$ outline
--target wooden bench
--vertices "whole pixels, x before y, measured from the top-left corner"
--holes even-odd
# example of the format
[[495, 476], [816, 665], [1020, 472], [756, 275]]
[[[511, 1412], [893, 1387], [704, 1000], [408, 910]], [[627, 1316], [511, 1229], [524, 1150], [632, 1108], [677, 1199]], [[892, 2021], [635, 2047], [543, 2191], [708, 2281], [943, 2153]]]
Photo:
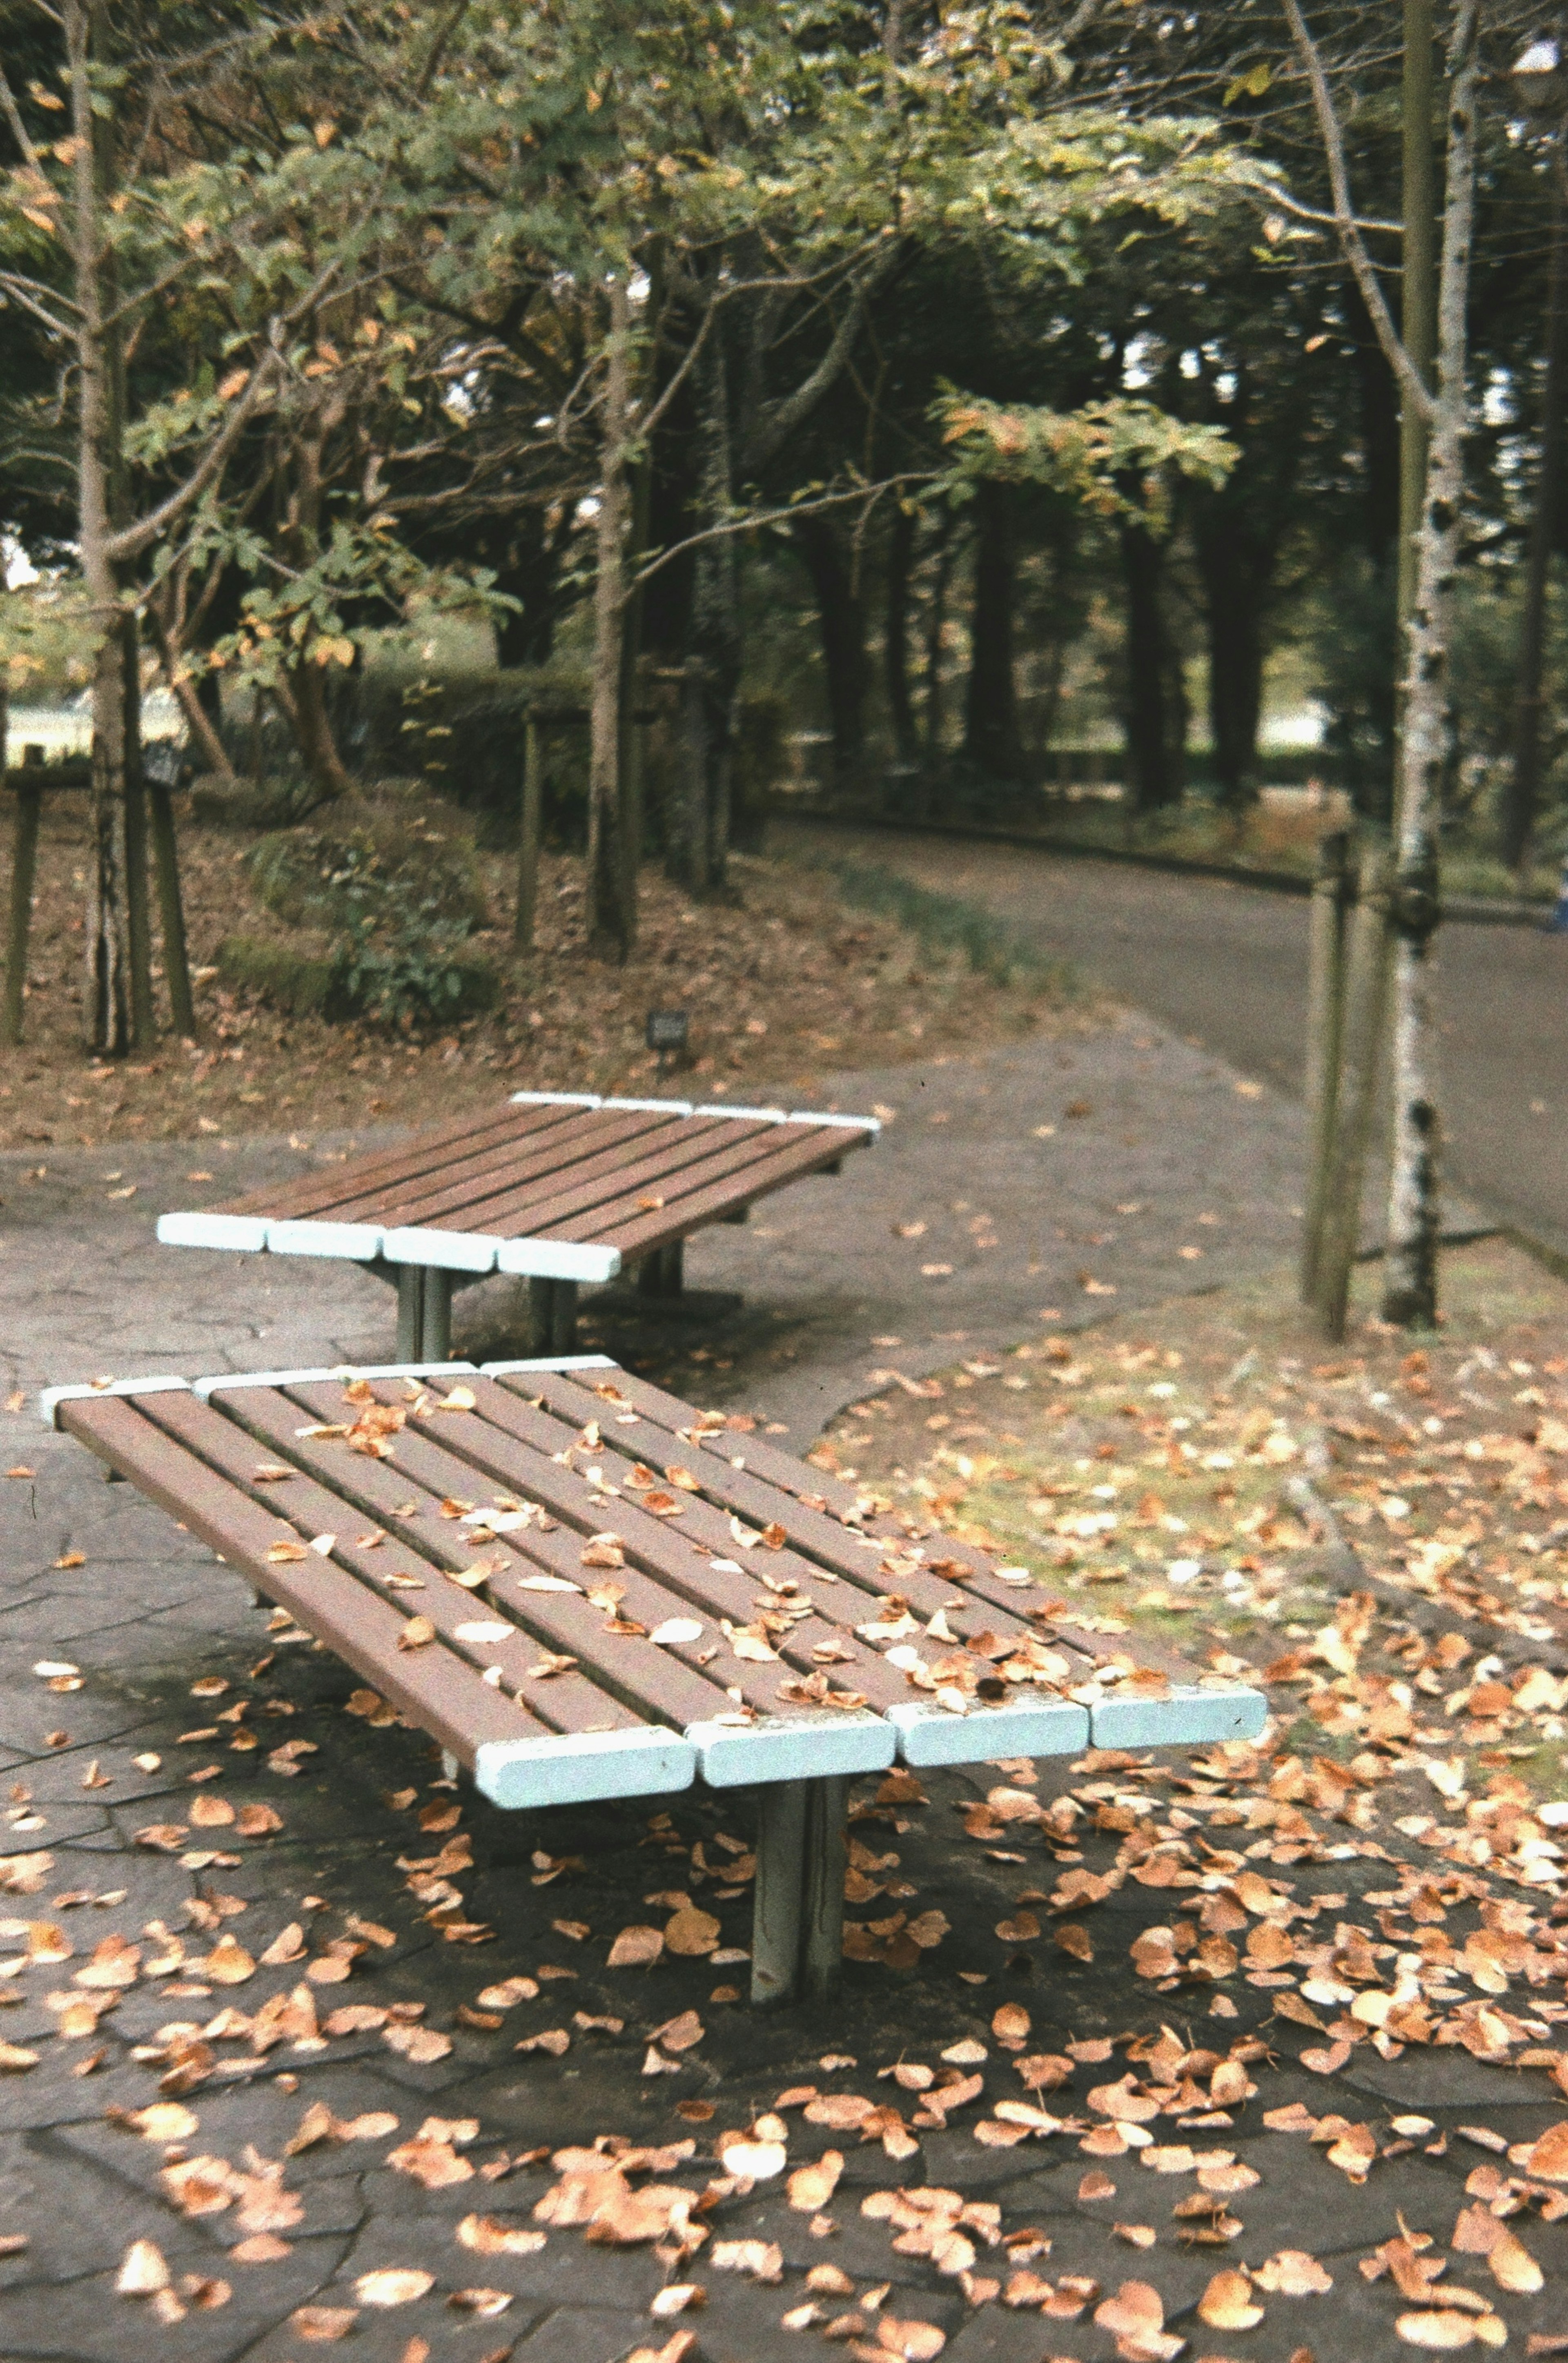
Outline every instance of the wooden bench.
[[530, 1277], [531, 1345], [537, 1353], [573, 1351], [579, 1284], [607, 1281], [635, 1264], [642, 1291], [668, 1300], [683, 1291], [684, 1239], [709, 1224], [744, 1222], [755, 1201], [806, 1175], [837, 1170], [847, 1152], [868, 1145], [881, 1127], [874, 1117], [570, 1093], [520, 1092], [500, 1110], [422, 1133], [398, 1148], [245, 1196], [215, 1210], [165, 1213], [156, 1226], [161, 1244], [356, 1260], [398, 1286], [398, 1360], [439, 1362], [450, 1352], [452, 1291], [494, 1271]]
[[895, 1763], [924, 1767], [1252, 1737], [1263, 1727], [1264, 1698], [1149, 1649], [1082, 1632], [1039, 1579], [902, 1517], [717, 1414], [704, 1414], [599, 1356], [531, 1361], [140, 1380], [50, 1390], [43, 1411], [340, 1657], [501, 1807], [523, 1808], [747, 1784], [760, 1792], [751, 1998], [760, 2003], [831, 1992], [841, 1956], [847, 1784]]

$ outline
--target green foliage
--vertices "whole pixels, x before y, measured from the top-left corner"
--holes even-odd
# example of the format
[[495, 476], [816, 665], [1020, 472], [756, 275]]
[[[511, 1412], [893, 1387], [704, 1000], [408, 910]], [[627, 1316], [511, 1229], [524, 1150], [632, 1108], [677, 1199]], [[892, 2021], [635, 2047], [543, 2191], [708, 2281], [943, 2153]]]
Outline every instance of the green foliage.
[[464, 954], [468, 939], [488, 915], [471, 847], [467, 840], [432, 827], [421, 813], [406, 818], [379, 807], [361, 816], [350, 805], [320, 827], [283, 831], [262, 839], [250, 857], [251, 877], [261, 901], [282, 918], [325, 939], [325, 963], [330, 981], [319, 999], [324, 1014], [353, 1013], [404, 1032], [437, 1026], [494, 1001], [497, 983], [489, 964]]
[[349, 913], [333, 944], [332, 958], [337, 978], [348, 1004], [382, 1026], [407, 1032], [451, 1022], [469, 1009], [494, 1005], [499, 982], [490, 966], [461, 956], [470, 929], [460, 921], [439, 916], [435, 903], [404, 876], [386, 876], [369, 865], [348, 874], [342, 888]]
[[1002, 404], [961, 394], [944, 387], [934, 412], [944, 443], [954, 454], [942, 485], [953, 497], [966, 498], [981, 480], [1038, 484], [1059, 490], [1105, 516], [1134, 516], [1162, 527], [1169, 523], [1171, 479], [1178, 476], [1216, 487], [1222, 485], [1237, 456], [1223, 427], [1184, 422], [1149, 402], [1129, 398], [1102, 399], [1066, 414], [1029, 404]]
[[459, 925], [465, 934], [486, 923], [488, 913], [471, 844], [455, 828], [433, 826], [420, 811], [406, 815], [382, 805], [361, 805], [356, 801], [340, 804], [317, 826], [279, 831], [261, 839], [250, 857], [250, 876], [261, 902], [291, 923], [317, 926], [340, 925], [369, 905], [384, 886], [417, 893], [434, 918]]

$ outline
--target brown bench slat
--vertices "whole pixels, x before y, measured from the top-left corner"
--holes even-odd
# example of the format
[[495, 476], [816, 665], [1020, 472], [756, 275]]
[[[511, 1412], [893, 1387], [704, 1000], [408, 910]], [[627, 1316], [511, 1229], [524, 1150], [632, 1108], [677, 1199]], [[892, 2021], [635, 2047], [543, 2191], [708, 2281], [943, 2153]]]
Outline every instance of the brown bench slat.
[[[306, 1219], [332, 1215], [346, 1199], [350, 1203], [364, 1187], [376, 1187], [407, 1177], [416, 1178], [458, 1157], [477, 1152], [496, 1142], [517, 1141], [549, 1131], [585, 1113], [578, 1108], [514, 1106], [508, 1103], [501, 1110], [456, 1119], [448, 1126], [423, 1132], [392, 1148], [347, 1161], [333, 1173], [318, 1171], [285, 1184], [262, 1187], [214, 1210], [218, 1212], [287, 1219]], [[345, 1193], [346, 1182], [354, 1186]]]
[[[677, 1597], [660, 1612], [663, 1615], [695, 1607], [717, 1625], [723, 1616], [738, 1626], [751, 1623], [761, 1604], [788, 1605], [787, 1595], [767, 1594], [761, 1574], [798, 1582], [808, 1597], [812, 1581], [823, 1581], [823, 1570], [786, 1550], [745, 1554], [739, 1574], [725, 1574], [699, 1553], [733, 1559], [738, 1547], [725, 1519], [695, 1495], [682, 1494], [688, 1514], [668, 1522], [643, 1511], [633, 1494], [610, 1502], [552, 1457], [573, 1443], [575, 1432], [517, 1402], [489, 1381], [475, 1384], [479, 1411], [442, 1416], [439, 1443], [466, 1467], [528, 1493], [578, 1537], [605, 1529], [607, 1518], [632, 1563], [648, 1570]], [[877, 1708], [906, 1703], [909, 1690], [900, 1670], [884, 1665], [878, 1651], [819, 1608], [817, 1614], [801, 1620], [772, 1642], [785, 1667], [797, 1672], [825, 1671], [830, 1686], [859, 1690]], [[794, 1703], [779, 1700], [745, 1659], [724, 1668], [723, 1679], [728, 1685], [755, 1683], [772, 1713], [789, 1713]], [[811, 1652], [830, 1643], [844, 1647], [847, 1657], [821, 1667]]]
[[[511, 1536], [481, 1542], [455, 1521], [439, 1518], [439, 1505], [450, 1488], [423, 1484], [404, 1457], [393, 1463], [353, 1452], [339, 1440], [299, 1438], [303, 1412], [313, 1421], [335, 1416], [334, 1407], [318, 1400], [328, 1390], [301, 1390], [297, 1399], [263, 1390], [225, 1391], [233, 1414], [269, 1450], [314, 1470], [335, 1493], [385, 1525], [390, 1541], [407, 1534], [412, 1522], [395, 1513], [412, 1498], [418, 1502], [420, 1554], [446, 1573], [500, 1558], [506, 1564], [485, 1586], [471, 1594], [474, 1616], [486, 1605], [532, 1634], [541, 1646], [579, 1657], [586, 1671], [555, 1676], [537, 1685], [541, 1692], [570, 1691], [580, 1679], [598, 1695], [608, 1692], [617, 1720], [672, 1721], [677, 1728], [731, 1709], [721, 1682], [660, 1647], [611, 1647], [585, 1601], [573, 1608], [572, 1595], [526, 1592], [507, 1584], [507, 1576], [547, 1570], [580, 1583], [595, 1581], [573, 1548], [570, 1563], [550, 1548], [551, 1537]], [[683, 1610], [684, 1602], [659, 1603], [652, 1623]]]
[[[662, 1208], [610, 1225], [594, 1226], [593, 1240], [617, 1248], [628, 1257], [653, 1251], [696, 1228], [719, 1220], [740, 1200], [749, 1204], [813, 1172], [865, 1141], [868, 1136], [846, 1135], [841, 1145], [823, 1144], [809, 1136], [803, 1141], [794, 1137], [796, 1127], [788, 1127], [789, 1137], [779, 1139], [785, 1127], [770, 1127], [774, 1147], [762, 1159], [748, 1162], [744, 1173], [732, 1173], [729, 1159], [719, 1160], [724, 1170], [708, 1183]], [[567, 1239], [587, 1235], [578, 1223], [562, 1224], [557, 1235]]]
[[482, 1679], [441, 1645], [399, 1653], [395, 1641], [406, 1619], [344, 1570], [325, 1560], [273, 1564], [266, 1550], [278, 1541], [297, 1539], [287, 1523], [263, 1512], [151, 1424], [131, 1398], [71, 1400], [59, 1406], [59, 1424], [215, 1551], [222, 1560], [321, 1638], [397, 1710], [429, 1732], [441, 1746], [472, 1769], [481, 1745], [550, 1736], [547, 1725]]
[[[840, 1515], [853, 1511], [863, 1496], [842, 1479], [795, 1459], [755, 1433], [727, 1429], [704, 1432], [697, 1439], [707, 1453], [728, 1460], [739, 1452], [747, 1470], [798, 1498], [811, 1492]], [[1029, 1618], [1032, 1632], [1097, 1660], [1121, 1656], [1165, 1674], [1172, 1681], [1190, 1684], [1195, 1671], [1190, 1662], [1149, 1636], [1104, 1636], [1083, 1633], [1069, 1625], [1045, 1624], [1037, 1616]], [[969, 1598], [981, 1598], [1011, 1620], [1028, 1615], [1027, 1595], [1001, 1583], [988, 1557], [977, 1548], [935, 1531], [929, 1539], [971, 1572], [953, 1578]], [[618, 1370], [605, 1372], [602, 1383], [613, 1384], [623, 1402], [683, 1442], [682, 1422], [690, 1433], [689, 1405], [644, 1379]], [[861, 1530], [897, 1546], [905, 1541], [900, 1529], [889, 1519], [873, 1517], [856, 1522]], [[578, 1381], [551, 1373], [551, 1385], [595, 1386], [584, 1373]]]
[[[798, 1497], [787, 1495], [718, 1454], [701, 1454], [681, 1437], [661, 1429], [679, 1449], [677, 1457], [699, 1481], [705, 1492], [724, 1509], [760, 1527], [776, 1519], [795, 1548], [873, 1596], [896, 1592], [908, 1600], [914, 1613], [927, 1617], [954, 1600], [953, 1582], [924, 1570], [895, 1577], [883, 1573], [881, 1562], [892, 1550], [907, 1550], [905, 1537], [870, 1537], [866, 1542], [855, 1539], [865, 1529], [840, 1523], [828, 1513], [807, 1507]], [[581, 1381], [588, 1375], [542, 1371], [516, 1374], [499, 1381], [511, 1392], [533, 1391], [565, 1420], [603, 1417], [603, 1407]], [[1021, 1633], [1032, 1629], [1016, 1603], [997, 1612]], [[633, 1452], [635, 1431], [601, 1428], [601, 1434], [617, 1433], [617, 1449]]]
[[435, 1226], [469, 1229], [495, 1236], [521, 1236], [537, 1230], [531, 1209], [563, 1200], [573, 1204], [592, 1204], [609, 1178], [627, 1173], [628, 1152], [640, 1159], [648, 1153], [647, 1144], [662, 1143], [680, 1128], [684, 1137], [691, 1137], [690, 1120], [673, 1121], [638, 1113], [606, 1112], [578, 1129], [554, 1154], [525, 1159], [493, 1160], [477, 1171], [459, 1163], [411, 1195], [395, 1192], [366, 1203], [361, 1218], [387, 1220], [388, 1212], [395, 1210], [398, 1226]]
[[[825, 1668], [832, 1686], [862, 1689], [877, 1705], [902, 1703], [908, 1693], [901, 1673], [884, 1666], [873, 1651], [826, 1617], [807, 1619], [775, 1642], [781, 1670], [730, 1655], [718, 1630], [721, 1617], [739, 1626], [752, 1622], [760, 1583], [754, 1575], [718, 1573], [666, 1524], [636, 1506], [634, 1499], [607, 1500], [581, 1477], [478, 1416], [462, 1412], [439, 1414], [441, 1426], [399, 1430], [399, 1467], [439, 1501], [481, 1470], [516, 1498], [519, 1492], [541, 1503], [567, 1530], [562, 1538], [537, 1535], [530, 1528], [506, 1540], [577, 1583], [595, 1580], [581, 1565], [578, 1546], [587, 1534], [614, 1530], [628, 1557], [628, 1566], [607, 1579], [627, 1585], [629, 1614], [651, 1625], [695, 1607], [713, 1624], [724, 1661], [698, 1670], [720, 1690], [703, 1711], [709, 1715], [728, 1711], [728, 1691], [740, 1689], [746, 1703], [776, 1715], [800, 1711], [777, 1695], [778, 1685], [794, 1672], [817, 1671], [810, 1648], [841, 1639], [851, 1653], [851, 1664]], [[600, 1670], [628, 1657], [627, 1644], [617, 1640], [606, 1653], [602, 1643], [590, 1653]], [[657, 1648], [662, 1659], [678, 1656], [696, 1668], [700, 1642]], [[330, 1396], [327, 1387], [301, 1387], [295, 1397], [315, 1411]], [[726, 1556], [736, 1548], [726, 1525], [702, 1548]], [[808, 1579], [819, 1570], [795, 1561], [800, 1575]], [[639, 1580], [641, 1605], [632, 1605], [634, 1574]], [[571, 1431], [555, 1429], [562, 1445], [573, 1441]]]
[[[542, 1188], [531, 1183], [495, 1193], [487, 1203], [462, 1209], [474, 1228], [495, 1235], [564, 1237], [575, 1228], [595, 1243], [607, 1228], [602, 1211], [637, 1203], [639, 1193], [651, 1194], [661, 1182], [668, 1190], [684, 1169], [728, 1154], [731, 1161], [741, 1166], [757, 1154], [757, 1137], [776, 1128], [740, 1125], [729, 1119], [683, 1119], [680, 1127], [662, 1126], [650, 1147], [628, 1162], [622, 1149], [607, 1152], [581, 1172], [573, 1171], [556, 1183]], [[454, 1216], [444, 1222], [457, 1227]]]
[[[147, 1416], [252, 1499], [287, 1517], [302, 1539], [331, 1532], [336, 1537], [331, 1559], [391, 1601], [401, 1614], [423, 1614], [436, 1625], [441, 1642], [481, 1672], [496, 1666], [511, 1696], [528, 1678], [537, 1653], [516, 1621], [511, 1640], [480, 1645], [459, 1638], [456, 1627], [480, 1618], [471, 1594], [449, 1583], [441, 1564], [411, 1549], [404, 1538], [391, 1532], [380, 1548], [367, 1548], [337, 1532], [354, 1505], [306, 1473], [258, 1486], [252, 1477], [258, 1456], [257, 1441], [248, 1430], [195, 1395], [171, 1392], [146, 1398]], [[528, 1711], [548, 1727], [576, 1734], [632, 1726], [647, 1719], [646, 1714], [628, 1709], [579, 1671], [539, 1682], [527, 1692]], [[386, 1584], [392, 1574], [414, 1574], [426, 1587], [417, 1596]]]

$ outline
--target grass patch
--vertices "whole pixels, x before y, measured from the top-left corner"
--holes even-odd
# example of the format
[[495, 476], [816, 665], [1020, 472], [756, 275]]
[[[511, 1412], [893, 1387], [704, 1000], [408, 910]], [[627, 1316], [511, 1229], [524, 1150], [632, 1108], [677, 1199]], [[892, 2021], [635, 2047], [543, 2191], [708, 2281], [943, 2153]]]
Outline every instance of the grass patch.
[[842, 861], [829, 864], [843, 900], [851, 906], [892, 920], [934, 953], [962, 955], [973, 971], [1004, 986], [1024, 977], [1066, 1000], [1078, 991], [1076, 975], [1069, 963], [1044, 958], [1012, 929], [975, 902], [927, 890], [881, 864]]

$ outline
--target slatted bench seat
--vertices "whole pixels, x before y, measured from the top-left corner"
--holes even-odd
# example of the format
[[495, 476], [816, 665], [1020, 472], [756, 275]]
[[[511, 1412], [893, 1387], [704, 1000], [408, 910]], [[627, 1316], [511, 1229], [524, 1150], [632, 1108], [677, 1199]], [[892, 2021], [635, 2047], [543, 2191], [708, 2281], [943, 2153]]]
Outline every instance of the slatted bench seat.
[[398, 1148], [242, 1197], [213, 1210], [171, 1211], [159, 1218], [156, 1237], [165, 1245], [356, 1260], [398, 1286], [398, 1359], [437, 1361], [450, 1353], [451, 1292], [493, 1271], [529, 1276], [531, 1345], [536, 1353], [573, 1351], [579, 1284], [607, 1281], [635, 1265], [642, 1290], [666, 1299], [682, 1292], [685, 1238], [713, 1223], [742, 1223], [756, 1201], [806, 1175], [838, 1170], [844, 1155], [875, 1138], [878, 1119], [830, 1113], [525, 1091], [494, 1111], [419, 1134]]
[[463, 1363], [139, 1380], [48, 1391], [43, 1411], [346, 1662], [502, 1807], [523, 1808], [747, 1784], [760, 1792], [751, 1996], [761, 2003], [831, 1991], [840, 1963], [847, 1785], [858, 1773], [1076, 1752], [1090, 1745], [1140, 1748], [1256, 1736], [1267, 1714], [1261, 1693], [1192, 1672], [1177, 1659], [1080, 1631], [1041, 1581], [980, 1549], [913, 1526], [844, 1482], [594, 1355], [474, 1366]]

